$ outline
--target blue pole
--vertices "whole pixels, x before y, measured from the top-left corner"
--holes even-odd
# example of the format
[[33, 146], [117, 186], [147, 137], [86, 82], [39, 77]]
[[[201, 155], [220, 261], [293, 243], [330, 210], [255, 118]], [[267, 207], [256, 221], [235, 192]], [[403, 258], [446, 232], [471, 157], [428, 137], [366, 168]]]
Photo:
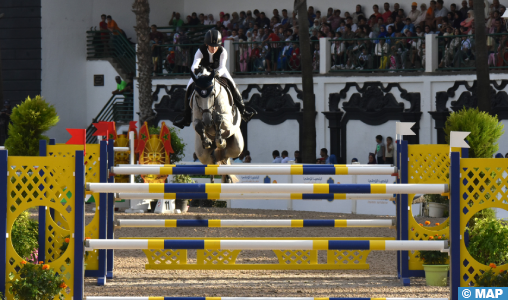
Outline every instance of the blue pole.
[[85, 227], [85, 201], [84, 203], [85, 193], [84, 189], [85, 181], [84, 156], [84, 151], [75, 151], [75, 192], [74, 196], [75, 204], [75, 221], [74, 225], [75, 229], [74, 238], [75, 243], [74, 262], [74, 291], [73, 300], [82, 300], [84, 296], [84, 249]]
[[[38, 226], [38, 230], [39, 234], [38, 241], [39, 246], [38, 251], [38, 261], [46, 261], [45, 257], [46, 229], [46, 206], [39, 206]], [[39, 140], [39, 156], [47, 156], [47, 140]]]
[[[114, 239], [114, 214], [115, 204], [114, 193], [107, 193], [107, 204], [108, 202], [107, 211], [107, 239]], [[107, 249], [107, 269], [106, 278], [111, 279], [113, 278], [114, 258], [114, 249]], [[108, 143], [107, 163], [107, 170], [110, 170], [114, 165], [114, 159], [115, 155], [114, 150], [114, 141], [110, 140]], [[110, 176], [107, 182], [114, 183], [114, 176]]]
[[[99, 197], [99, 239], [107, 239], [107, 194], [101, 193]], [[101, 248], [98, 253], [99, 264], [97, 274], [97, 285], [102, 286], [106, 283], [107, 250]], [[107, 176], [108, 172], [107, 167], [107, 141], [100, 141], [100, 183], [107, 183]]]
[[[460, 158], [458, 152], [452, 152], [450, 155], [450, 200], [449, 216], [450, 220], [450, 235], [449, 233], [450, 248], [450, 300], [458, 300], [458, 289], [460, 286], [461, 268], [460, 257], [461, 231], [460, 224], [461, 214], [460, 205], [461, 201], [460, 190], [461, 183], [460, 178]], [[467, 199], [463, 200], [467, 202]]]
[[[7, 189], [8, 175], [7, 177], [8, 167], [8, 150], [0, 150], [0, 203], [5, 203], [0, 206], [0, 218], [4, 220], [0, 222], [0, 232], [5, 232], [7, 235], [7, 202], [8, 196]], [[1, 249], [0, 260], [0, 270], [2, 270], [0, 273], [0, 282], [3, 282], [0, 285], [0, 292], [5, 295], [6, 270], [7, 256], [6, 250], [7, 240], [5, 235], [5, 238], [1, 238], [0, 249]]]
[[[408, 198], [408, 194], [401, 194], [400, 197], [400, 222], [402, 225], [400, 229], [400, 240], [408, 240]], [[401, 144], [401, 155], [400, 163], [399, 167], [401, 171], [400, 182], [402, 184], [408, 184], [408, 142], [402, 139]], [[401, 269], [400, 280], [404, 286], [410, 286], [409, 271], [409, 256], [408, 251], [400, 251], [400, 263]]]

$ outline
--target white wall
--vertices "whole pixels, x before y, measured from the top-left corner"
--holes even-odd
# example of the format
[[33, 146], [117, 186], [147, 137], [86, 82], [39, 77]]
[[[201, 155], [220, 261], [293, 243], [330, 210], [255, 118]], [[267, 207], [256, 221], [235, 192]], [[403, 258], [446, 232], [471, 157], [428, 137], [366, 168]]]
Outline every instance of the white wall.
[[[119, 75], [108, 61], [100, 60], [95, 61], [88, 61], [86, 64], [86, 82], [85, 80], [86, 88], [86, 120], [90, 120], [87, 126], [91, 123], [92, 119], [96, 117], [98, 113], [102, 110], [104, 106], [112, 95], [111, 92], [115, 90], [117, 85], [114, 77]], [[94, 75], [104, 75], [104, 86], [94, 86]]]
[[87, 64], [86, 57], [86, 42], [85, 33], [91, 23], [92, 1], [42, 0], [42, 64], [42, 74], [41, 93], [49, 102], [55, 106], [60, 119], [59, 124], [48, 133], [49, 136], [57, 138], [57, 142], [65, 142], [70, 136], [64, 128], [86, 128], [89, 124], [85, 113], [87, 105], [86, 91], [90, 88], [86, 85]]
[[372, 126], [365, 124], [358, 120], [350, 120], [347, 125], [347, 158], [346, 162], [349, 163], [353, 158], [357, 158], [362, 165], [368, 163], [368, 156], [370, 152], [374, 153], [377, 144], [375, 138], [378, 134], [383, 136], [383, 141], [386, 145], [386, 137], [390, 135], [395, 142], [395, 127], [396, 121], [390, 121], [378, 126]]

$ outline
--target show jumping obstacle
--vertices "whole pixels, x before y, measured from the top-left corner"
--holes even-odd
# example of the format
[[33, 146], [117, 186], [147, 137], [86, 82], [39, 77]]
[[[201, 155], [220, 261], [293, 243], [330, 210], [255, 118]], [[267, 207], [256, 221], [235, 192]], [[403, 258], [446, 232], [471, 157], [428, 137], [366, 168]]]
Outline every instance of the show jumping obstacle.
[[118, 175], [175, 175], [179, 174], [192, 175], [228, 175], [232, 174], [239, 175], [391, 175], [397, 172], [397, 167], [370, 167], [368, 168], [354, 165], [350, 166], [340, 165], [292, 165], [286, 164], [286, 166], [275, 166], [269, 165], [252, 167], [243, 165], [203, 165], [199, 166], [193, 165], [185, 165], [161, 167], [144, 166], [142, 167], [112, 167], [111, 172]]
[[120, 219], [117, 221], [118, 227], [162, 227], [172, 228], [181, 227], [198, 227], [221, 228], [265, 227], [292, 228], [315, 227], [391, 227], [396, 225], [395, 220], [374, 219], [358, 220], [355, 219], [351, 220], [281, 220], [277, 219], [271, 220], [178, 220], [164, 219], [156, 220], [150, 219], [146, 220], [126, 219]]
[[348, 298], [326, 297], [110, 297], [94, 296], [90, 296], [85, 298], [88, 300], [448, 300], [448, 298]]
[[221, 193], [217, 194], [209, 193], [115, 193], [115, 199], [197, 199], [207, 199], [214, 200], [218, 199], [225, 200], [235, 199], [252, 200], [270, 200], [274, 199], [283, 200], [302, 200], [317, 199], [338, 200], [346, 200], [350, 199], [359, 200], [367, 200], [371, 199], [378, 200], [395, 200], [392, 194], [324, 194], [280, 193], [274, 193], [270, 194], [266, 193], [253, 193], [249, 194], [239, 193]]
[[[112, 194], [105, 195], [105, 201], [96, 202], [97, 211], [94, 219], [98, 217], [97, 237], [86, 241], [90, 244], [103, 243], [107, 246], [129, 243], [145, 246], [157, 245], [160, 249], [177, 244], [207, 246], [218, 248], [229, 246], [234, 247], [276, 246], [285, 247], [293, 243], [301, 247], [315, 247], [323, 249], [333, 247], [364, 247], [373, 250], [403, 249], [398, 254], [398, 269], [400, 278], [404, 279], [413, 272], [419, 271], [411, 263], [412, 255], [407, 252], [432, 248], [450, 252], [450, 300], [458, 300], [458, 287], [471, 286], [478, 275], [490, 268], [477, 262], [467, 251], [463, 235], [471, 217], [482, 209], [496, 207], [507, 210], [508, 161], [496, 159], [475, 159], [461, 158], [458, 152], [449, 152], [448, 146], [409, 145], [402, 140], [397, 147], [400, 176], [397, 185], [362, 185], [358, 189], [346, 184], [343, 193], [350, 193], [352, 189], [357, 193], [397, 193], [397, 241], [337, 241], [330, 238], [310, 240], [301, 239], [297, 241], [277, 241], [264, 238], [265, 243], [251, 238], [249, 243], [231, 239], [177, 240], [173, 239], [133, 240], [112, 240], [113, 226], [107, 226], [113, 219], [114, 204]], [[114, 150], [111, 142], [105, 151], [99, 151], [102, 145], [92, 152], [87, 146], [87, 157], [75, 147], [57, 145], [41, 150], [42, 157], [7, 157], [7, 151], [0, 151], [0, 204], [0, 216], [7, 221], [0, 224], [1, 228], [6, 231], [6, 239], [0, 239], [1, 260], [4, 272], [0, 272], [1, 280], [7, 281], [6, 274], [12, 274], [19, 279], [18, 268], [22, 259], [13, 248], [11, 238], [12, 225], [21, 212], [34, 206], [42, 206], [41, 218], [45, 218], [40, 235], [45, 238], [51, 238], [42, 249], [42, 255], [46, 255], [45, 262], [62, 274], [68, 287], [64, 294], [65, 299], [83, 300], [84, 250], [85, 233], [84, 218], [84, 185], [101, 184], [118, 192], [116, 188], [106, 185], [112, 178], [89, 179], [100, 175], [112, 166]], [[431, 229], [421, 227], [413, 222], [407, 194], [423, 191], [427, 193], [450, 193], [449, 231], [443, 224]], [[220, 193], [237, 193], [232, 189], [219, 185], [191, 185], [172, 188], [163, 185], [152, 187], [140, 185], [147, 190], [143, 193], [160, 193], [185, 191]], [[335, 185], [309, 185], [313, 191], [292, 191], [284, 193], [335, 193]], [[430, 244], [426, 241], [419, 241], [424, 235], [445, 233], [451, 247], [447, 250], [445, 241]], [[109, 270], [111, 250], [98, 249], [99, 261], [102, 253], [106, 253], [107, 263], [94, 272], [99, 276], [104, 276]], [[70, 239], [67, 249], [63, 254], [58, 250], [66, 234]], [[2, 286], [0, 292], [6, 293], [8, 299], [12, 299], [12, 294]], [[92, 155], [98, 155], [101, 159], [91, 163]], [[164, 299], [166, 298], [136, 297], [132, 299]], [[62, 221], [62, 227], [55, 222], [59, 217]], [[507, 269], [505, 264], [494, 271]], [[409, 237], [410, 231], [418, 235]], [[316, 299], [312, 298], [290, 298], [295, 299]], [[267, 184], [265, 189], [273, 185]], [[120, 297], [125, 300], [130, 297]]]

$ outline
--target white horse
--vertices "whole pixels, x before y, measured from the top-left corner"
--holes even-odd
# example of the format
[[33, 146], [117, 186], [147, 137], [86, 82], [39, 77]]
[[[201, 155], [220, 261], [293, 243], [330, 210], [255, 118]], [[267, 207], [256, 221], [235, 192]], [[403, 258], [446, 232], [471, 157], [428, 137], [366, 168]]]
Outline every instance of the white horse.
[[[191, 74], [195, 84], [194, 90], [190, 99], [190, 104], [193, 114], [193, 122], [196, 133], [195, 140], [195, 153], [202, 164], [230, 164], [230, 158], [238, 157], [243, 150], [244, 146], [244, 141], [240, 130], [241, 116], [237, 107], [233, 105], [232, 96], [228, 89], [223, 86], [214, 78], [214, 74], [205, 70], [197, 75]], [[227, 181], [224, 175], [222, 182]], [[235, 180], [234, 176], [231, 177]]]

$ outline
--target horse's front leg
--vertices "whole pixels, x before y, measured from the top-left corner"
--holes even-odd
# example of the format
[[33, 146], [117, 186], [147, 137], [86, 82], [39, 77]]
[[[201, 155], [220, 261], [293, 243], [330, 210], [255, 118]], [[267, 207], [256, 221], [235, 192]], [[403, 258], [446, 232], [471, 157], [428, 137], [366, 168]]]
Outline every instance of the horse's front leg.
[[206, 149], [210, 149], [212, 145], [213, 142], [207, 136], [205, 131], [205, 127], [202, 121], [198, 119], [195, 119], [195, 130], [201, 139], [203, 148]]
[[213, 113], [213, 119], [215, 127], [215, 133], [216, 131], [215, 137], [215, 141], [217, 148], [223, 150], [226, 146], [226, 140], [222, 137], [221, 130], [224, 120], [223, 116], [215, 110]]

